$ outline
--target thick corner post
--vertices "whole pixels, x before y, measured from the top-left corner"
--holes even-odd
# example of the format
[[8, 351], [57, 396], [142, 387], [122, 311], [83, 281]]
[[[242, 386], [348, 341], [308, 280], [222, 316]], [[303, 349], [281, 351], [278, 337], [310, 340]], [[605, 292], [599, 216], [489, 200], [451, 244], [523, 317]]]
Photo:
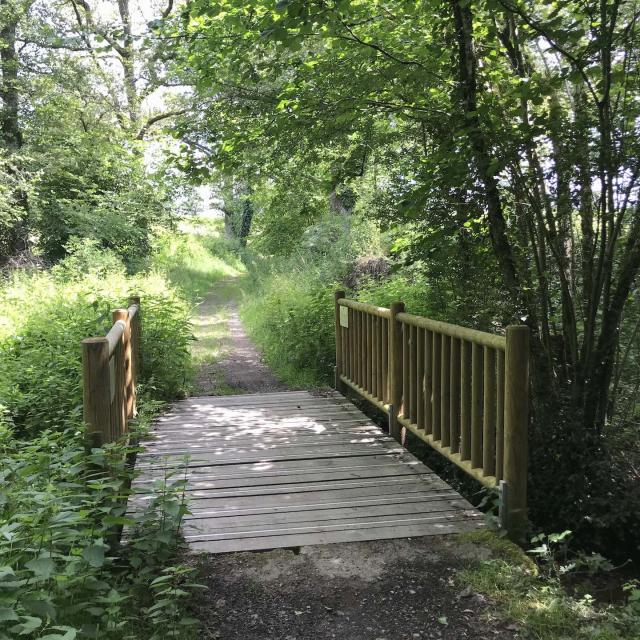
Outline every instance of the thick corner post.
[[130, 372], [131, 357], [130, 350], [130, 326], [127, 309], [117, 309], [112, 312], [112, 319], [114, 324], [120, 321], [124, 323], [124, 330], [113, 354], [115, 373], [115, 411], [112, 417], [113, 440], [117, 440], [125, 434], [127, 425], [128, 416], [127, 379]]
[[397, 314], [404, 312], [405, 306], [403, 302], [393, 302], [390, 308], [389, 333], [388, 337], [389, 347], [388, 361], [389, 409], [389, 431], [391, 436], [399, 442], [402, 438], [400, 425], [397, 419], [402, 404], [403, 374], [403, 364], [402, 323], [397, 320]]
[[343, 373], [343, 339], [340, 318], [340, 306], [338, 302], [340, 299], [345, 298], [346, 293], [342, 290], [339, 290], [334, 293], [334, 308], [335, 330], [336, 363], [334, 371], [334, 388], [339, 392], [344, 393], [344, 385], [340, 378]]
[[87, 446], [92, 447], [99, 447], [111, 441], [111, 379], [109, 361], [109, 345], [106, 338], [89, 338], [82, 341], [83, 383], [83, 417], [87, 430]]
[[506, 337], [505, 366], [504, 446], [504, 480], [507, 486], [505, 505], [507, 532], [514, 541], [521, 542], [525, 541], [528, 523], [527, 511], [528, 432], [529, 410], [529, 328], [523, 325], [507, 326]]

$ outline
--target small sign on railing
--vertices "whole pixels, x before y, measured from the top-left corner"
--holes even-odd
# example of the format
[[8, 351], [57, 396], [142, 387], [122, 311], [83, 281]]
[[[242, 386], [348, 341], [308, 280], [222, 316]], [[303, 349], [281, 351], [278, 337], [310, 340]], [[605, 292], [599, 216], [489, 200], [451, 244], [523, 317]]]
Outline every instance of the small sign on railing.
[[349, 318], [348, 307], [342, 306], [340, 308], [340, 326], [346, 328], [350, 327], [349, 326]]

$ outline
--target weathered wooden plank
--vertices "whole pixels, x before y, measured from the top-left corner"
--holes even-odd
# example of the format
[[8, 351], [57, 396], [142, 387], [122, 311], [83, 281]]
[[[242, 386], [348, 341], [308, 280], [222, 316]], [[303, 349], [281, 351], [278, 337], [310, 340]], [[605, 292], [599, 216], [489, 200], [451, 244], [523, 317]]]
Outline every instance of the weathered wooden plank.
[[225, 414], [219, 414], [215, 416], [200, 414], [184, 414], [166, 417], [158, 421], [158, 425], [174, 424], [192, 428], [204, 425], [234, 424], [240, 426], [250, 426], [253, 422], [264, 421], [271, 421], [276, 424], [284, 424], [302, 419], [313, 421], [355, 420], [362, 419], [364, 414], [358, 411], [336, 410], [325, 409], [314, 411], [278, 411], [267, 414], [255, 413], [248, 411], [243, 413]]
[[[286, 485], [304, 483], [311, 485], [332, 480], [339, 481], [350, 479], [415, 476], [416, 474], [411, 468], [396, 464], [390, 464], [385, 466], [363, 467], [342, 471], [334, 469], [315, 472], [283, 474], [279, 472], [265, 475], [235, 476], [225, 478], [207, 477], [202, 478], [196, 475], [187, 475], [188, 485], [186, 489], [187, 493], [194, 490], [275, 485]], [[137, 479], [134, 484], [136, 490], [144, 489], [148, 491], [150, 487], [157, 479], [146, 477], [142, 479]]]
[[[324, 398], [304, 392], [279, 392], [267, 394], [200, 398], [182, 402], [156, 421], [145, 452], [139, 454], [137, 466], [142, 473], [134, 482], [135, 495], [130, 499], [129, 510], [142, 509], [152, 497], [152, 487], [171, 473], [170, 482], [186, 478], [190, 512], [185, 521], [185, 532], [191, 548], [207, 548], [217, 552], [353, 540], [455, 532], [478, 527], [477, 512], [450, 487], [370, 421], [363, 413], [335, 392]], [[204, 532], [192, 531], [196, 523]]]
[[286, 433], [303, 433], [348, 432], [365, 429], [380, 429], [365, 420], [342, 420], [344, 421], [304, 422], [279, 423], [275, 422], [256, 422], [251, 425], [216, 424], [210, 425], [204, 424], [199, 427], [193, 425], [185, 426], [181, 429], [177, 425], [173, 425], [169, 428], [156, 429], [149, 431], [150, 443], [154, 438], [161, 437], [168, 439], [173, 438], [177, 440], [182, 440], [201, 434], [208, 434], [212, 437], [219, 436], [223, 438], [230, 434], [239, 433], [279, 434]]
[[157, 458], [190, 455], [192, 461], [208, 459], [215, 462], [233, 460], [247, 456], [262, 455], [271, 451], [277, 452], [285, 457], [290, 451], [293, 457], [310, 453], [309, 457], [316, 457], [312, 454], [324, 452], [349, 453], [358, 454], [375, 449], [379, 451], [389, 447], [393, 450], [400, 451], [392, 439], [382, 435], [342, 439], [330, 438], [322, 440], [315, 439], [308, 443], [294, 439], [271, 443], [266, 440], [264, 442], [248, 443], [244, 441], [240, 443], [225, 442], [216, 447], [203, 451], [184, 452], [177, 448], [166, 452], [157, 452], [143, 453], [138, 456], [141, 469], [147, 460], [151, 460]]
[[[196, 396], [188, 398], [183, 402], [205, 402], [214, 401], [217, 403], [242, 399], [250, 399], [257, 402], [265, 398], [272, 398], [294, 396], [301, 396], [308, 397], [313, 395], [307, 390], [289, 390], [285, 391], [272, 391], [260, 393], [234, 394], [214, 396], [210, 395]], [[333, 393], [329, 389], [327, 393]], [[335, 394], [338, 396], [341, 394]]]
[[[286, 436], [266, 438], [262, 438], [260, 442], [252, 447], [250, 451], [278, 449], [284, 451], [292, 447], [299, 448], [303, 447], [308, 448], [318, 446], [359, 445], [392, 442], [393, 440], [381, 433], [366, 433], [362, 434], [334, 434], [297, 436]], [[146, 451], [139, 456], [140, 460], [167, 456], [184, 455], [198, 455], [206, 453], [217, 455], [235, 452], [238, 442], [234, 443], [232, 437], [225, 440], [219, 440], [217, 446], [210, 442], [180, 444], [176, 443], [171, 446], [146, 446]], [[244, 444], [247, 439], [241, 439]], [[239, 450], [245, 450], [241, 446]]]
[[252, 515], [286, 513], [292, 514], [300, 512], [313, 511], [320, 509], [328, 509], [351, 508], [380, 505], [389, 505], [422, 502], [428, 502], [446, 497], [460, 499], [454, 490], [449, 488], [428, 493], [418, 494], [409, 494], [401, 496], [386, 495], [355, 498], [322, 502], [294, 504], [286, 505], [280, 504], [238, 508], [221, 508], [202, 506], [190, 508], [192, 518], [222, 517], [240, 515]]
[[[408, 475], [380, 477], [364, 479], [329, 480], [312, 484], [307, 482], [296, 484], [277, 484], [243, 487], [192, 489], [189, 495], [190, 500], [225, 498], [230, 497], [234, 498], [248, 496], [268, 496], [286, 494], [330, 492], [363, 489], [373, 487], [397, 487], [400, 491], [407, 488], [421, 491], [425, 489], [423, 480], [428, 480], [412, 474]], [[143, 499], [148, 498], [146, 488], [143, 488], [143, 493], [139, 495]], [[137, 498], [133, 498], [134, 503]]]
[[[272, 408], [283, 407], [307, 407], [314, 408], [327, 406], [342, 407], [354, 407], [346, 398], [322, 398], [310, 396], [306, 398], [286, 398], [270, 400], [260, 403], [246, 402], [239, 402], [215, 404], [208, 402], [193, 402], [190, 400], [184, 400], [178, 405], [171, 405], [167, 411], [179, 411], [190, 410], [194, 411], [217, 410], [222, 409], [231, 411], [236, 409], [240, 410], [247, 409], [262, 410], [266, 411]], [[244, 396], [248, 399], [252, 396]]]
[[311, 437], [319, 435], [338, 436], [380, 433], [379, 429], [368, 423], [339, 426], [330, 426], [318, 428], [318, 425], [306, 425], [295, 428], [281, 427], [257, 426], [253, 428], [205, 428], [198, 430], [173, 431], [169, 432], [161, 431], [151, 433], [146, 448], [166, 444], [170, 447], [174, 443], [181, 443], [193, 441], [204, 440], [225, 442], [231, 439], [255, 437], [263, 438], [284, 437], [294, 437], [299, 438]]
[[208, 418], [193, 424], [182, 419], [177, 416], [157, 422], [153, 426], [151, 432], [176, 433], [184, 433], [190, 431], [199, 431], [205, 428], [210, 429], [261, 427], [270, 427], [276, 429], [293, 428], [297, 426], [303, 427], [316, 426], [325, 426], [329, 425], [338, 426], [353, 424], [368, 424], [373, 426], [369, 418], [362, 416], [342, 415], [328, 418], [318, 417], [294, 416], [286, 419], [264, 416], [246, 421], [235, 421], [229, 418]]
[[[282, 540], [277, 540], [282, 536], [329, 533], [335, 531], [359, 530], [363, 532], [368, 530], [392, 527], [405, 532], [391, 537], [402, 537], [416, 535], [430, 535], [426, 531], [432, 530], [435, 534], [448, 523], [460, 525], [465, 522], [474, 522], [478, 516], [458, 510], [452, 513], [448, 512], [437, 514], [420, 516], [392, 517], [367, 520], [360, 522], [340, 522], [321, 524], [312, 523], [287, 527], [280, 527], [276, 526], [260, 530], [254, 529], [221, 533], [209, 532], [197, 533], [193, 525], [185, 525], [185, 537], [186, 541], [243, 540], [259, 537], [263, 538], [266, 546], [256, 548], [273, 548], [281, 545]], [[360, 539], [371, 539], [364, 537]]]
[[357, 523], [366, 520], [382, 521], [403, 516], [417, 516], [422, 517], [436, 515], [454, 514], [466, 510], [466, 501], [454, 497], [446, 496], [431, 501], [411, 502], [395, 504], [352, 506], [333, 509], [319, 509], [297, 512], [282, 512], [270, 514], [194, 517], [188, 515], [185, 519], [190, 528], [185, 527], [185, 533], [190, 529], [196, 531], [221, 532], [232, 534], [237, 531], [245, 531], [271, 529], [285, 529], [290, 527], [317, 524]]
[[[380, 467], [390, 465], [403, 468], [409, 468], [416, 473], [431, 473], [429, 469], [409, 454], [405, 453], [398, 455], [385, 454], [374, 456], [339, 458], [328, 458], [293, 460], [284, 460], [268, 464], [256, 463], [203, 467], [187, 467], [188, 476], [197, 479], [210, 478], [249, 477], [255, 475], [285, 475], [289, 473], [310, 473], [316, 471], [336, 472], [346, 470]], [[138, 478], [160, 478], [161, 474], [156, 470], [142, 473]], [[397, 465], [399, 460], [403, 465]]]
[[[318, 451], [296, 454], [290, 453], [286, 455], [278, 455], [277, 451], [270, 454], [266, 452], [256, 452], [251, 455], [224, 460], [215, 461], [204, 459], [190, 458], [188, 467], [209, 467], [221, 465], [233, 465], [241, 463], [249, 463], [253, 462], [268, 463], [272, 463], [284, 460], [298, 460], [332, 458], [348, 458], [379, 455], [381, 451], [373, 449], [360, 451], [347, 451], [343, 450], [335, 451], [330, 450]], [[136, 465], [141, 469], [158, 469], [181, 468], [185, 466], [184, 462], [180, 461], [179, 456], [173, 461], [168, 460], [166, 464], [146, 464]], [[398, 454], [403, 451], [399, 447], [397, 450], [388, 452]]]
[[[322, 505], [347, 506], [365, 499], [399, 496], [402, 495], [404, 501], [420, 496], [424, 496], [449, 489], [446, 484], [435, 480], [424, 483], [431, 486], [420, 486], [420, 483], [399, 483], [381, 484], [321, 491], [315, 491], [311, 488], [305, 491], [292, 492], [278, 491], [270, 494], [236, 495], [234, 491], [219, 491], [215, 497], [196, 497], [190, 496], [189, 507], [192, 512], [206, 509], [229, 514], [252, 509], [257, 510], [274, 507], [284, 510], [303, 507], [308, 508], [326, 508]], [[129, 502], [129, 511], [134, 512], [144, 508], [149, 501], [150, 495], [132, 496]]]
[[157, 419], [162, 423], [167, 417], [182, 416], [188, 417], [211, 415], [225, 417], [236, 416], [240, 417], [248, 415], [257, 416], [288, 414], [306, 416], [326, 413], [349, 414], [362, 414], [354, 405], [342, 404], [328, 402], [322, 404], [306, 406], [302, 404], [295, 403], [283, 405], [272, 405], [268, 407], [217, 407], [213, 408], [206, 405], [190, 407], [186, 406], [177, 410], [173, 409]]
[[366, 529], [357, 529], [316, 533], [298, 533], [286, 535], [237, 539], [220, 541], [211, 541], [200, 539], [188, 539], [189, 546], [192, 551], [198, 551], [210, 553], [225, 553], [245, 551], [250, 551], [339, 543], [427, 536], [456, 534], [473, 531], [484, 525], [472, 520], [455, 521], [450, 520], [429, 524], [415, 525], [374, 527]]
[[471, 506], [452, 489], [444, 489], [426, 494], [411, 494], [403, 497], [399, 500], [394, 500], [392, 496], [376, 496], [345, 501], [328, 503], [246, 508], [247, 509], [223, 510], [205, 507], [192, 509], [186, 517], [190, 519], [205, 519], [218, 518], [221, 522], [226, 521], [231, 522], [231, 518], [257, 517], [256, 522], [264, 522], [271, 521], [276, 518], [283, 522], [289, 519], [295, 519], [299, 521], [320, 519], [313, 514], [325, 513], [330, 520], [334, 514], [344, 513], [350, 515], [364, 510], [381, 508], [393, 513], [396, 508], [405, 510], [416, 509], [423, 514], [432, 510], [438, 510], [442, 507], [438, 503], [443, 501], [454, 502], [461, 510], [469, 510]]
[[272, 402], [316, 400], [333, 400], [344, 401], [344, 397], [332, 391], [328, 391], [326, 395], [314, 395], [306, 391], [288, 391], [284, 392], [273, 392], [262, 394], [247, 394], [216, 396], [199, 396], [188, 398], [177, 403], [173, 406], [206, 405], [210, 405], [215, 402], [215, 406], [231, 406], [235, 405], [248, 406], [259, 406], [268, 404]]

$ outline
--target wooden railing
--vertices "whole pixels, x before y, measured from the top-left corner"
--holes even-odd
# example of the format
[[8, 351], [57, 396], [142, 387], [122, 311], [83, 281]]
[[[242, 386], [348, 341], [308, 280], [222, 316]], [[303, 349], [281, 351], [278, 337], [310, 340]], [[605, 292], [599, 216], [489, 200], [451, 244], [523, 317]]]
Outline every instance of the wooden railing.
[[87, 428], [88, 440], [91, 446], [99, 446], [128, 437], [128, 421], [136, 414], [136, 385], [141, 363], [141, 334], [142, 328], [139, 297], [132, 297], [128, 309], [118, 309], [112, 312], [113, 325], [105, 337], [88, 338], [82, 341], [83, 367], [83, 418]]
[[349, 387], [389, 415], [389, 432], [400, 442], [408, 430], [487, 487], [499, 487], [501, 492], [501, 522], [514, 538], [522, 538], [526, 528], [529, 329], [523, 326], [508, 326], [505, 336], [490, 334], [405, 313], [403, 302], [396, 302], [388, 309], [346, 299], [343, 291], [337, 291], [335, 296], [336, 352], [336, 388], [343, 392]]

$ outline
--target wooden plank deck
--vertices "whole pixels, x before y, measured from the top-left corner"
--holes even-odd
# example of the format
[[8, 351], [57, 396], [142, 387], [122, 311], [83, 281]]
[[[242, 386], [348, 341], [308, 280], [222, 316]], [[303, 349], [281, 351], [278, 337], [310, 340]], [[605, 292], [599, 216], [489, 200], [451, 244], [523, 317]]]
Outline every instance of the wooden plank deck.
[[459, 533], [485, 526], [481, 514], [428, 468], [389, 437], [343, 396], [333, 392], [321, 397], [302, 391], [248, 395], [192, 398], [175, 404], [169, 412], [158, 418], [136, 466], [141, 473], [133, 485], [137, 494], [132, 503], [133, 508], [151, 498], [150, 487], [155, 480], [164, 476], [165, 468], [183, 469], [187, 477], [190, 515], [185, 518], [184, 535], [192, 549], [217, 553], [353, 541]]

